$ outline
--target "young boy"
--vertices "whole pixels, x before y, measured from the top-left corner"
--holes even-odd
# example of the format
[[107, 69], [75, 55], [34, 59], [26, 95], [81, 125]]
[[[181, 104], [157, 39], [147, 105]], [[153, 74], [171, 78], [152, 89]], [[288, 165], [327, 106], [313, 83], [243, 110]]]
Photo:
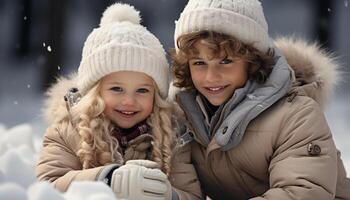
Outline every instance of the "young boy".
[[183, 110], [188, 121], [188, 130], [183, 137], [190, 147], [192, 159], [205, 194], [213, 199], [255, 199], [316, 199], [320, 200], [339, 199], [350, 199], [350, 180], [346, 177], [346, 173], [325, 118], [322, 108], [337, 78], [337, 66], [334, 61], [314, 45], [309, 45], [305, 42], [291, 39], [282, 39], [273, 43], [268, 37], [268, 28], [260, 2], [256, 0], [190, 0], [176, 23], [175, 36], [176, 51], [172, 53], [174, 76], [174, 86], [182, 89], [176, 96], [176, 101]]

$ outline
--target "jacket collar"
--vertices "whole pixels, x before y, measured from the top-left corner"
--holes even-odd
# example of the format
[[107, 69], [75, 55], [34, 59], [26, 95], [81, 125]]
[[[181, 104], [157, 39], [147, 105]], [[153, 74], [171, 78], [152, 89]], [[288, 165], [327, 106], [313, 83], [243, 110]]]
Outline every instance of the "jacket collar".
[[209, 127], [206, 122], [205, 124], [205, 119], [204, 115], [203, 115], [200, 107], [197, 103], [196, 100], [197, 92], [193, 91], [180, 91], [176, 96], [176, 100], [178, 104], [184, 112], [188, 121], [189, 124], [187, 124], [188, 128], [190, 128], [193, 133], [194, 131], [194, 137], [196, 141], [205, 146], [209, 145], [210, 140], [208, 132], [209, 131]]
[[206, 110], [202, 109], [196, 100], [196, 93], [187, 91], [180, 92], [177, 96], [178, 101], [180, 105], [184, 110], [193, 128], [197, 135], [204, 144], [208, 145], [210, 141], [210, 135], [213, 134], [218, 145], [224, 150], [228, 150], [239, 144], [245, 132], [245, 130], [249, 122], [281, 98], [287, 94], [291, 87], [291, 72], [289, 66], [284, 58], [276, 48], [278, 59], [268, 80], [263, 84], [258, 84], [249, 80], [243, 88], [237, 89], [229, 101], [215, 114], [210, 122], [209, 126], [205, 123]]

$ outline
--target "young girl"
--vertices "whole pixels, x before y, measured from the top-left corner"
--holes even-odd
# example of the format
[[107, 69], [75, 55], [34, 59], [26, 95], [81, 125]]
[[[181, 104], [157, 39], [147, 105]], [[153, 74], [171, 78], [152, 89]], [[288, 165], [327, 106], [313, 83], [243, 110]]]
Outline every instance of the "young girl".
[[[340, 155], [336, 148], [322, 109], [337, 78], [337, 64], [325, 53], [315, 46], [299, 40], [286, 39], [270, 42], [267, 25], [260, 2], [256, 0], [190, 0], [176, 23], [175, 36], [176, 51], [172, 53], [175, 86], [182, 89], [176, 94], [176, 100], [185, 113], [188, 122], [187, 142], [190, 147], [193, 162], [205, 194], [213, 199], [233, 199], [237, 200], [250, 199], [258, 200], [267, 199], [315, 199], [319, 200], [342, 199], [350, 199], [350, 181], [346, 175]], [[195, 138], [189, 136], [191, 131]]]
[[[172, 160], [172, 154], [175, 144], [175, 122], [172, 117], [173, 107], [165, 100], [168, 90], [168, 66], [163, 48], [158, 39], [140, 24], [139, 12], [129, 5], [117, 3], [111, 6], [104, 12], [99, 28], [94, 29], [87, 39], [84, 45], [82, 58], [77, 74], [69, 79], [62, 79], [50, 89], [49, 94], [48, 106], [45, 111], [51, 125], [47, 130], [44, 139], [44, 146], [37, 165], [37, 175], [39, 180], [47, 180], [53, 183], [58, 190], [65, 191], [73, 181], [103, 181], [110, 185], [118, 198], [131, 199], [199, 199], [201, 194], [195, 171], [188, 158]], [[181, 177], [185, 175], [191, 177], [193, 181], [188, 184], [183, 184]], [[169, 184], [168, 177], [174, 187]], [[181, 150], [175, 153], [181, 154]]]

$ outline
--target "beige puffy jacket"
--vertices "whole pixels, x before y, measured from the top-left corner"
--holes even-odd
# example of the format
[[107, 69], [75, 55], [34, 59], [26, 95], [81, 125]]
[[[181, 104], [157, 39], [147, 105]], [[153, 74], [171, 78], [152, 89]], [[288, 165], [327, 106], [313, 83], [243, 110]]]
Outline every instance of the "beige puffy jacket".
[[[113, 165], [101, 166], [89, 169], [82, 170], [82, 164], [77, 156], [78, 146], [79, 148], [80, 136], [76, 132], [70, 123], [66, 129], [62, 129], [60, 125], [49, 127], [44, 135], [43, 148], [38, 161], [36, 169], [36, 173], [39, 180], [46, 180], [53, 183], [56, 188], [63, 192], [67, 190], [70, 184], [74, 181], [96, 181], [102, 177], [104, 172], [108, 172], [108, 169], [113, 167]], [[172, 167], [172, 172], [169, 179], [173, 187], [177, 192], [180, 198], [186, 200], [197, 199], [201, 199], [201, 191], [194, 167], [191, 162], [188, 152], [189, 146], [176, 152], [177, 157], [173, 160]], [[67, 110], [65, 106], [64, 97], [69, 88], [74, 86], [73, 82], [75, 75], [69, 79], [61, 79], [51, 88], [47, 102], [47, 109], [44, 111], [50, 124], [55, 124], [68, 115]], [[124, 161], [134, 159], [147, 159], [147, 151], [150, 151], [147, 147], [151, 146], [151, 140], [145, 135], [141, 135], [129, 143], [129, 146], [124, 156], [120, 160]], [[184, 177], [191, 181], [184, 182]]]
[[[298, 199], [315, 200], [350, 199], [350, 181], [347, 177], [340, 155], [336, 148], [322, 109], [335, 81], [337, 71], [335, 62], [315, 46], [304, 42], [291, 39], [281, 39], [275, 43], [282, 51], [287, 61], [294, 71], [297, 83], [288, 94], [270, 107], [249, 123], [242, 140], [237, 146], [227, 151], [222, 151], [214, 136], [209, 144], [205, 144], [204, 140], [198, 132], [194, 132], [194, 141], [190, 142], [192, 160], [205, 193], [211, 198], [217, 200], [244, 200], [248, 199], [257, 200], [267, 199], [272, 200], [294, 200]], [[184, 110], [187, 116], [201, 114]], [[178, 102], [181, 108], [187, 102]], [[199, 129], [190, 124], [192, 131]]]

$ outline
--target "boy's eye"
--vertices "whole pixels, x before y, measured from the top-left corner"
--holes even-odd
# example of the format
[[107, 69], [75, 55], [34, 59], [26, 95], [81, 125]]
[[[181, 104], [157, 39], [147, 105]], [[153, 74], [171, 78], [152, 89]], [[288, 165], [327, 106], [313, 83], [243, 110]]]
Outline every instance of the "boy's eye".
[[120, 87], [113, 87], [109, 90], [111, 90], [115, 92], [121, 92], [124, 90]]
[[219, 63], [222, 64], [229, 64], [233, 62], [231, 59], [225, 58]]
[[139, 93], [148, 93], [149, 91], [149, 90], [145, 88], [141, 88], [136, 91]]
[[203, 61], [196, 61], [191, 63], [193, 64], [191, 65], [205, 65], [205, 62]]

